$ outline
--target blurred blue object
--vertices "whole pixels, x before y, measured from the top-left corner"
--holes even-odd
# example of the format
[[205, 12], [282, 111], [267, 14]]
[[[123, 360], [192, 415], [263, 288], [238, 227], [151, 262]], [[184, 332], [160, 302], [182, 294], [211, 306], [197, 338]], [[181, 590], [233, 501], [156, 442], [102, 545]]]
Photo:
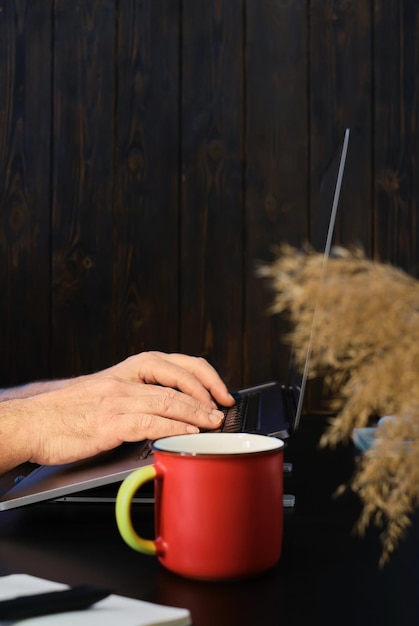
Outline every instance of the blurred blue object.
[[379, 429], [381, 423], [390, 419], [393, 419], [393, 416], [384, 416], [378, 420], [376, 427], [355, 428], [352, 433], [352, 437], [355, 447], [361, 452], [365, 452], [371, 448], [377, 436], [377, 432]]

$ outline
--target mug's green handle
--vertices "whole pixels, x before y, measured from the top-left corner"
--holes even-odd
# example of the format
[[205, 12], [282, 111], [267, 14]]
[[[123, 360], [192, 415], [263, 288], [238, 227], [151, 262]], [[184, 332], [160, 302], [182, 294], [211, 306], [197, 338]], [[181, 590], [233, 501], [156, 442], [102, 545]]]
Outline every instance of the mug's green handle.
[[132, 523], [131, 510], [132, 501], [137, 490], [144, 484], [152, 480], [156, 477], [157, 473], [154, 465], [151, 465], [139, 468], [126, 477], [122, 483], [117, 493], [115, 510], [117, 526], [120, 533], [126, 543], [135, 550], [146, 554], [155, 556], [157, 553], [157, 546], [155, 541], [142, 538], [137, 533], [134, 528]]

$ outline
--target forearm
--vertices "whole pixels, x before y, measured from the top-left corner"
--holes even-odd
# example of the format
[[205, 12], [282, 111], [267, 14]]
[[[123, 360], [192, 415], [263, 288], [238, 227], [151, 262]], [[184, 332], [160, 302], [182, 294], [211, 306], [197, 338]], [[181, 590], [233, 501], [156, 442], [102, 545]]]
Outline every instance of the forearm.
[[0, 403], [0, 475], [28, 460], [30, 453], [28, 447], [27, 431], [25, 424], [27, 417], [26, 411], [20, 400], [8, 400]]
[[37, 395], [62, 388], [70, 384], [74, 379], [59, 379], [61, 380], [43, 381], [34, 382], [15, 387], [0, 389], [0, 402], [17, 399], [22, 399]]

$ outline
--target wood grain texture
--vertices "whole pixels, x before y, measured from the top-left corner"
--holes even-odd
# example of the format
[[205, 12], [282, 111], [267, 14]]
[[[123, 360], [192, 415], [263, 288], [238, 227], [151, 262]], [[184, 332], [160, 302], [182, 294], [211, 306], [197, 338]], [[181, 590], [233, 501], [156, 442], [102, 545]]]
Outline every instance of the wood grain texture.
[[129, 354], [148, 349], [179, 350], [179, 219], [179, 159], [180, 145], [179, 128], [180, 68], [179, 55], [180, 3], [173, 0], [146, 1], [121, 3], [119, 8], [116, 69], [117, 79], [116, 140], [114, 215], [114, 335], [114, 357], [118, 360]]
[[5, 1], [1, 3], [0, 20], [0, 264], [0, 342], [1, 350], [0, 373], [0, 386], [31, 380], [34, 376], [45, 377], [49, 376], [50, 292], [50, 252], [49, 248], [50, 196], [49, 184], [50, 168], [50, 44], [52, 27], [49, 6], [40, 0], [22, 2]]
[[419, 91], [419, 50], [418, 45], [419, 7], [418, 3], [393, 0], [386, 2], [377, 0], [374, 25], [375, 89], [375, 131], [374, 152], [375, 174], [374, 231], [377, 257], [405, 269], [415, 276], [419, 276], [418, 217], [419, 190], [418, 181], [419, 147], [419, 109], [418, 105]]
[[242, 377], [243, 347], [243, 122], [243, 14], [241, 4], [216, 1], [202, 3], [189, 0], [183, 2], [182, 25], [182, 94], [181, 127], [182, 138], [180, 242], [181, 246], [181, 347], [183, 351], [204, 356], [221, 372], [231, 386], [238, 385]]
[[[350, 127], [350, 141], [336, 225], [334, 241], [345, 245], [361, 244], [369, 255], [372, 251], [372, 167], [371, 152], [373, 140], [372, 106], [373, 100], [372, 16], [370, 3], [356, 0], [332, 1], [315, 0], [311, 3], [309, 48], [310, 68], [310, 115], [311, 211], [312, 236], [319, 224], [327, 223], [330, 214], [337, 175], [338, 159], [342, 145], [345, 129]], [[319, 243], [323, 247], [326, 239], [324, 234]]]
[[115, 91], [115, 51], [114, 46], [116, 17], [114, 4], [112, 0], [67, 2], [58, 0], [55, 5], [53, 85], [54, 89], [53, 150], [52, 186], [53, 196], [52, 219], [53, 270], [52, 325], [52, 366], [55, 373], [60, 376], [94, 370], [111, 361], [112, 353], [111, 331], [113, 256], [113, 214], [112, 209]]

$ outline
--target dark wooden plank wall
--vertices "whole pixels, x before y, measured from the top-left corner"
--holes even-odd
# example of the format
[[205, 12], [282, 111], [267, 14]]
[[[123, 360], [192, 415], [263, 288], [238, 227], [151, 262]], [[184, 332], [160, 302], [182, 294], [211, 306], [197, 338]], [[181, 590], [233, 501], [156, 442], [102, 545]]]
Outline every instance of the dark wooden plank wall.
[[223, 371], [227, 379], [239, 381], [242, 377], [244, 321], [243, 306], [244, 289], [243, 276], [244, 233], [245, 223], [243, 185], [244, 16], [242, 2], [199, 2], [187, 0], [182, 3], [181, 76], [181, 186], [179, 231], [180, 239], [180, 344], [182, 351], [194, 354], [202, 354]]
[[418, 47], [419, 19], [419, 7], [418, 3], [380, 0], [376, 5], [376, 18], [373, 57], [381, 60], [375, 67], [375, 97], [374, 106], [375, 138], [373, 155], [375, 167], [374, 209], [373, 214], [375, 250], [378, 255], [404, 268], [415, 276], [419, 275], [418, 223], [419, 107], [419, 51]]
[[352, 130], [335, 240], [344, 244], [361, 243], [370, 255], [396, 263], [416, 276], [419, 270], [417, 242], [418, 107], [419, 63], [417, 41], [419, 10], [416, 0], [283, 0], [202, 0], [1, 0], [0, 5], [0, 386], [48, 376], [70, 375], [102, 368], [134, 352], [152, 348], [206, 355], [232, 387], [287, 375], [289, 352], [281, 340], [287, 324], [266, 312], [271, 296], [265, 284], [255, 277], [255, 263], [272, 259], [272, 246], [282, 241], [321, 243], [320, 225], [330, 207], [337, 153], [346, 126]]
[[51, 288], [50, 230], [51, 136], [51, 75], [52, 59], [51, 50], [52, 16], [50, 7], [41, 2], [15, 4], [12, 0], [0, 4], [0, 178], [0, 305], [1, 385], [29, 379], [34, 375], [44, 378], [49, 372], [49, 348], [51, 312], [50, 300]]
[[116, 16], [114, 2], [107, 0], [99, 2], [79, 2], [57, 2], [54, 10], [52, 84], [53, 88], [51, 129], [52, 177], [51, 221], [52, 273], [50, 361], [52, 372], [58, 376], [70, 373], [70, 369], [94, 368], [97, 364], [111, 360], [113, 287], [112, 281], [113, 263], [112, 240], [113, 214], [112, 182], [114, 141], [115, 49], [114, 45]]

